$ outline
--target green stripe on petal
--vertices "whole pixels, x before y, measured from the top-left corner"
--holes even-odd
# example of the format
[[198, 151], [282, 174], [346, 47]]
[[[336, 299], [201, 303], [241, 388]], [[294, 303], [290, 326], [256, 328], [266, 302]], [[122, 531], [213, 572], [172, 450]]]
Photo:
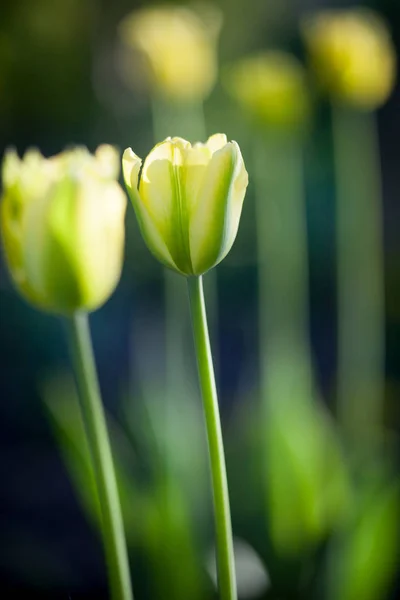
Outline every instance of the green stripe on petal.
[[190, 148], [190, 144], [179, 138], [173, 138], [156, 145], [145, 160], [139, 187], [139, 194], [150, 218], [154, 224], [165, 244], [174, 263], [179, 271], [186, 274], [191, 274], [192, 270], [189, 250], [186, 209], [186, 200], [184, 187], [182, 183], [182, 167], [184, 163], [186, 148]]
[[74, 216], [74, 197], [76, 193], [76, 184], [66, 178], [54, 184], [46, 195], [38, 198], [27, 206], [24, 222], [23, 251], [27, 278], [39, 304], [44, 308], [65, 313], [72, 312], [76, 306], [81, 304], [82, 298], [74, 262], [65, 247], [65, 243], [61, 234], [64, 227], [73, 240], [75, 239]]

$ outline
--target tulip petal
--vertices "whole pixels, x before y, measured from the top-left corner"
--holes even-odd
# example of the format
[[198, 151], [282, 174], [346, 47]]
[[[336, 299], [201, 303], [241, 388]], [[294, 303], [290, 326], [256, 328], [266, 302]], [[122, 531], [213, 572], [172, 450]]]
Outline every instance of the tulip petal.
[[122, 162], [122, 167], [124, 180], [129, 192], [133, 192], [137, 193], [139, 176], [139, 172], [142, 164], [142, 160], [135, 154], [131, 148], [127, 148], [123, 153]]
[[224, 134], [219, 134], [219, 133], [213, 135], [209, 137], [206, 143], [207, 149], [208, 147], [212, 154], [213, 153], [223, 148], [227, 143], [227, 136]]
[[166, 266], [175, 270], [179, 270], [173, 260], [165, 242], [148, 209], [144, 203], [139, 193], [138, 188], [139, 174], [142, 163], [141, 159], [133, 152], [131, 148], [127, 148], [124, 152], [122, 160], [123, 176], [132, 202], [142, 235], [154, 256]]
[[71, 312], [81, 304], [82, 298], [74, 262], [69, 252], [62, 234], [64, 230], [64, 237], [68, 235], [71, 242], [75, 243], [74, 208], [74, 197], [76, 193], [76, 183], [66, 178], [51, 187], [46, 195], [40, 196], [27, 205], [24, 220], [23, 244], [24, 262], [27, 279], [41, 306], [50, 310], [55, 305], [60, 312], [66, 313]]
[[186, 150], [190, 147], [190, 143], [180, 138], [169, 138], [163, 142], [155, 146], [145, 160], [139, 185], [139, 194], [145, 209], [163, 241], [168, 249], [170, 257], [178, 270], [184, 273], [192, 273], [190, 254], [186, 198], [181, 169], [185, 161]]
[[[124, 220], [126, 208], [126, 197], [121, 188], [116, 181], [109, 180], [106, 185], [97, 179], [87, 179], [80, 187], [76, 203], [74, 224], [76, 231], [75, 241], [69, 237], [65, 241], [65, 248], [74, 260], [79, 278], [78, 282], [82, 297], [82, 303], [90, 309], [104, 302], [114, 290], [119, 280], [123, 258], [125, 235], [125, 229]], [[96, 290], [96, 298], [93, 297], [93, 290]]]
[[190, 219], [190, 249], [194, 274], [202, 274], [220, 262], [229, 251], [236, 236], [245, 193], [248, 181], [248, 177], [240, 151], [239, 146], [234, 142], [230, 142], [214, 153], [205, 174], [203, 184], [198, 194], [196, 203], [191, 212]]

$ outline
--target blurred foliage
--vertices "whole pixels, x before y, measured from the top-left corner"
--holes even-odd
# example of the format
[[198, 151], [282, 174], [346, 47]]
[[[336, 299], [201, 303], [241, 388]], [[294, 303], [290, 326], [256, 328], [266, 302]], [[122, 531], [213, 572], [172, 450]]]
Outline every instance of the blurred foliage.
[[386, 469], [384, 467], [376, 472], [368, 473], [368, 477], [359, 488], [354, 499], [352, 510], [344, 525], [334, 538], [328, 562], [328, 597], [337, 600], [354, 600], [361, 598], [368, 600], [376, 600], [386, 597], [394, 573], [399, 564], [399, 538], [397, 529], [394, 525], [399, 522], [400, 493], [399, 482], [388, 481], [383, 477]]
[[[335, 335], [333, 219], [334, 188], [329, 114], [325, 102], [313, 104], [308, 134], [304, 139], [306, 205], [309, 248], [311, 336], [318, 392], [312, 400], [284, 394], [261, 416], [258, 361], [257, 262], [252, 154], [254, 130], [249, 127], [248, 115], [229, 95], [220, 77], [205, 104], [207, 134], [221, 131], [240, 142], [251, 175], [238, 240], [218, 274], [219, 318], [218, 330], [220, 386], [234, 531], [249, 548], [251, 568], [266, 576], [262, 587], [252, 588], [245, 578], [252, 569], [237, 567], [241, 597], [279, 599], [382, 600], [396, 594], [394, 579], [398, 567], [399, 473], [397, 464], [399, 419], [399, 304], [398, 167], [399, 157], [398, 90], [379, 116], [385, 198], [387, 322], [387, 420], [394, 443], [387, 452], [391, 470], [372, 446], [367, 464], [360, 463], [348, 450], [330, 413], [335, 383]], [[163, 381], [164, 361], [162, 271], [146, 251], [130, 209], [127, 216], [126, 262], [121, 283], [108, 304], [93, 317], [94, 342], [118, 468], [118, 476], [138, 598], [213, 598], [212, 567], [206, 562], [213, 549], [211, 504], [199, 393], [188, 386], [177, 398], [167, 398]], [[0, 571], [6, 599], [22, 592], [22, 598], [104, 598], [104, 566], [97, 554], [98, 504], [74, 385], [64, 373], [68, 367], [56, 325], [17, 300], [2, 263], [0, 267], [0, 392], [5, 401], [0, 404], [0, 475], [5, 484], [0, 495], [5, 533], [0, 550]], [[0, 135], [2, 145], [14, 144], [20, 152], [35, 144], [46, 156], [72, 143], [132, 145], [144, 157], [153, 145], [150, 102], [143, 63], [123, 48], [118, 25], [134, 10], [154, 3], [95, 0], [2, 0], [0, 7]], [[292, 55], [307, 67], [299, 24], [320, 3], [313, 0], [219, 0], [223, 21], [218, 44], [219, 73], [247, 57], [275, 49]], [[367, 3], [382, 13], [391, 24], [395, 46], [400, 40], [400, 7], [397, 0]], [[92, 530], [85, 530], [67, 483], [67, 475]], [[181, 125], [171, 116], [169, 128], [193, 126], [190, 110], [180, 112]], [[50, 460], [59, 449], [66, 471]], [[296, 107], [297, 93], [290, 98], [289, 107]], [[43, 420], [43, 404], [49, 421]], [[134, 67], [127, 81], [129, 64]]]

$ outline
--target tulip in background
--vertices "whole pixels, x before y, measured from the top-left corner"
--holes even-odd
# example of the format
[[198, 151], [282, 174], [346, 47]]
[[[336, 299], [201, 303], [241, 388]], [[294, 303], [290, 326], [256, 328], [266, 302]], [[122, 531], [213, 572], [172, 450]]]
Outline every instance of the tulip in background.
[[173, 102], [183, 103], [197, 102], [208, 96], [215, 83], [217, 75], [216, 44], [220, 27], [220, 13], [213, 7], [205, 4], [202, 11], [195, 11], [183, 6], [165, 6], [146, 8], [132, 13], [123, 20], [120, 26], [120, 35], [124, 44], [140, 52], [147, 61], [150, 87], [155, 95], [159, 95]]
[[386, 433], [384, 427], [385, 341], [384, 260], [382, 198], [379, 144], [375, 111], [386, 102], [395, 84], [396, 56], [389, 29], [379, 15], [365, 9], [323, 11], [306, 20], [303, 30], [316, 80], [331, 101], [336, 183], [338, 331], [338, 363], [337, 384], [338, 416], [352, 460], [354, 478], [353, 501], [346, 519], [331, 544], [327, 557], [328, 598], [344, 600], [379, 600], [386, 595], [395, 574], [399, 540], [393, 530], [398, 522], [399, 488], [393, 476], [393, 458], [388, 450]]
[[365, 9], [323, 11], [305, 20], [303, 32], [316, 80], [322, 90], [329, 95], [332, 103], [332, 121], [336, 174], [337, 203], [338, 361], [338, 373], [337, 377], [339, 418], [348, 441], [359, 450], [369, 453], [374, 444], [382, 442], [385, 345], [383, 227], [379, 144], [374, 111], [386, 102], [394, 86], [396, 69], [395, 49], [387, 26], [378, 14]]
[[[282, 51], [270, 50], [247, 56], [230, 66], [226, 74], [226, 87], [252, 125], [253, 163], [255, 189], [258, 283], [260, 390], [260, 415], [262, 470], [261, 478], [264, 483], [268, 531], [277, 555], [294, 557], [311, 548], [335, 525], [347, 496], [346, 480], [339, 445], [334, 430], [319, 401], [314, 376], [309, 335], [309, 297], [308, 248], [303, 156], [304, 139], [311, 116], [311, 102], [306, 70], [293, 55]], [[329, 471], [330, 486], [325, 483]]]
[[338, 102], [359, 109], [374, 110], [386, 102], [394, 86], [396, 74], [396, 58], [394, 46], [388, 29], [384, 21], [378, 14], [364, 8], [345, 10], [329, 10], [318, 13], [305, 20], [303, 31], [311, 62], [317, 80], [322, 90]]
[[264, 129], [280, 130], [285, 129], [289, 131], [304, 126], [308, 119], [310, 112], [310, 99], [306, 73], [304, 68], [296, 57], [286, 52], [274, 50], [260, 52], [243, 58], [229, 68], [226, 73], [225, 82], [227, 89], [243, 110], [244, 114], [256, 124]]
[[125, 234], [124, 221], [126, 206], [126, 196], [117, 181], [119, 170], [118, 152], [110, 146], [99, 146], [94, 157], [84, 147], [66, 151], [47, 160], [36, 150], [28, 151], [22, 160], [12, 151], [5, 155], [3, 167], [3, 192], [1, 227], [7, 264], [12, 278], [17, 288], [26, 299], [44, 310], [67, 316], [71, 351], [80, 393], [81, 408], [92, 459], [101, 511], [102, 531], [112, 600], [131, 600], [132, 595], [127, 552], [122, 517], [108, 432], [100, 394], [87, 317], [87, 311], [96, 309], [107, 300], [118, 283], [122, 267]]
[[205, 144], [192, 144], [180, 138], [169, 138], [154, 147], [144, 162], [139, 181], [141, 161], [130, 149], [125, 150], [123, 157], [123, 170], [125, 182], [132, 201], [143, 236], [150, 250], [165, 266], [187, 277], [193, 331], [208, 439], [214, 503], [219, 588], [221, 600], [233, 600], [237, 598], [233, 553], [232, 535], [227, 480], [218, 403], [203, 292], [202, 275], [221, 261], [231, 249], [237, 233], [248, 178], [239, 147], [235, 142], [228, 142], [225, 135], [217, 134], [210, 137]]

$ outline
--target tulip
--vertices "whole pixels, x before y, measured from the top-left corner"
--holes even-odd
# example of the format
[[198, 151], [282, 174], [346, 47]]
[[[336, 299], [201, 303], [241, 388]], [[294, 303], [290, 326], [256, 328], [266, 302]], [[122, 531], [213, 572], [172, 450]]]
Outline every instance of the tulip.
[[246, 114], [253, 118], [258, 124], [282, 128], [298, 126], [308, 119], [310, 108], [310, 101], [305, 70], [299, 61], [291, 54], [279, 51], [267, 51], [243, 58], [229, 69], [226, 78], [227, 89], [235, 99]]
[[[338, 346], [337, 388], [338, 392], [338, 418], [349, 443], [366, 450], [382, 436], [384, 384], [385, 340], [384, 266], [382, 240], [382, 198], [379, 147], [375, 111], [387, 101], [394, 87], [396, 74], [396, 54], [388, 26], [378, 14], [370, 10], [358, 9], [321, 11], [304, 20], [303, 33], [317, 81], [331, 101], [336, 187]], [[359, 265], [369, 265], [365, 270]]]
[[117, 181], [119, 169], [117, 150], [104, 144], [98, 148], [94, 157], [84, 148], [69, 150], [47, 160], [36, 150], [29, 150], [21, 160], [14, 151], [7, 151], [3, 164], [3, 200], [1, 210], [1, 226], [6, 258], [12, 279], [17, 288], [26, 299], [42, 309], [61, 314], [71, 314], [78, 310], [93, 310], [106, 301], [119, 281], [122, 266], [124, 242], [124, 218], [126, 207], [126, 196]]
[[364, 9], [354, 9], [350, 10], [335, 10], [320, 12], [304, 22], [304, 35], [316, 76], [322, 88], [340, 103], [359, 108], [373, 110], [382, 105], [388, 98], [394, 86], [396, 70], [396, 58], [394, 46], [387, 27], [383, 20], [374, 12]]
[[144, 162], [140, 176], [141, 160], [129, 147], [123, 154], [123, 174], [143, 236], [150, 250], [164, 265], [184, 275], [201, 275], [219, 263], [231, 249], [237, 233], [248, 177], [239, 147], [236, 142], [228, 142], [224, 134], [215, 134], [204, 144], [199, 143], [192, 145], [181, 137], [168, 138], [154, 147]]
[[221, 22], [221, 15], [217, 9], [210, 7], [202, 14], [185, 7], [152, 7], [133, 12], [122, 21], [120, 28], [121, 38], [125, 46], [139, 51], [146, 59], [151, 82], [154, 91], [171, 100], [199, 101], [208, 96], [216, 80], [217, 70], [216, 44]]

